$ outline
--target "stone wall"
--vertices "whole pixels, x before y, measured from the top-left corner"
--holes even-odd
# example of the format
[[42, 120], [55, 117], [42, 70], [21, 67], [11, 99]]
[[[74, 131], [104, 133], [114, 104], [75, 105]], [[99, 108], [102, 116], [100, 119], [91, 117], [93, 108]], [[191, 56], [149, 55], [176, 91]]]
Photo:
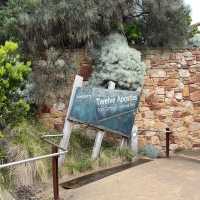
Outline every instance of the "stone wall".
[[[144, 52], [144, 60], [148, 67], [140, 104], [136, 119], [136, 124], [139, 129], [139, 145], [141, 149], [147, 144], [153, 144], [160, 150], [165, 148], [165, 130], [168, 126], [174, 134], [171, 137], [171, 149], [173, 150], [183, 148], [189, 149], [194, 148], [200, 148], [200, 49], [193, 49], [191, 50], [162, 51], [154, 50]], [[48, 128], [55, 128], [60, 131], [62, 131], [67, 106], [66, 102], [56, 102], [53, 107], [40, 115], [41, 119]], [[81, 50], [79, 53], [80, 57], [80, 62], [77, 68], [77, 73], [84, 76], [86, 80], [87, 80], [91, 73], [91, 62], [85, 51]], [[68, 86], [68, 94], [70, 93], [73, 82], [71, 78], [71, 82]], [[68, 99], [64, 100], [68, 102], [70, 94], [68, 95]]]
[[[188, 149], [200, 147], [200, 49], [194, 49], [192, 50], [162, 51], [153, 51], [145, 52], [145, 62], [148, 67], [147, 73], [145, 78], [144, 87], [138, 112], [136, 118], [136, 124], [139, 129], [147, 129], [143, 131], [140, 130], [139, 141], [140, 147], [142, 147], [146, 144], [152, 144], [161, 149], [165, 146], [165, 130], [168, 126], [174, 134], [171, 137], [171, 150], [184, 148]], [[148, 130], [154, 130], [152, 131], [146, 131]]]
[[59, 92], [59, 96], [52, 97], [49, 101], [52, 104], [45, 104], [39, 105], [39, 108], [38, 117], [43, 124], [49, 129], [55, 129], [59, 131], [62, 131], [64, 123], [66, 113], [71, 94], [71, 92], [75, 76], [77, 74], [84, 77], [85, 82], [91, 74], [92, 70], [91, 65], [91, 60], [88, 55], [87, 51], [83, 49], [78, 49], [74, 50], [70, 50], [70, 55], [76, 58], [75, 63], [76, 61], [76, 69], [68, 78], [65, 86], [61, 95]]

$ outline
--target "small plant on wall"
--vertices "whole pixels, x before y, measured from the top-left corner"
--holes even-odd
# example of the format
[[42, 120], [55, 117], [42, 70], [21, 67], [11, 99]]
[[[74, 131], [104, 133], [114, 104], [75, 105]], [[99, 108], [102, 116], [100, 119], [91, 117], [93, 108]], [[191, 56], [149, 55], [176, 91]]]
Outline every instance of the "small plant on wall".
[[140, 52], [134, 49], [129, 47], [126, 39], [124, 36], [117, 33], [114, 33], [109, 36], [101, 43], [99, 48], [95, 52], [95, 59], [94, 72], [90, 80], [90, 84], [96, 86], [104, 86], [109, 82], [107, 81], [112, 81], [116, 83], [117, 88], [132, 90], [135, 90], [142, 87], [145, 73], [146, 66], [141, 60], [141, 56]]

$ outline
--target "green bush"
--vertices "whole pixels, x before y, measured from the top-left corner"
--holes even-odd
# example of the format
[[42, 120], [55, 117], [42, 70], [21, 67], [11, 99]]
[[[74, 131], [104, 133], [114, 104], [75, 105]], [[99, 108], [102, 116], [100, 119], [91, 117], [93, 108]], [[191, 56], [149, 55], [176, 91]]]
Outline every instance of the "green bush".
[[194, 38], [193, 36], [189, 41], [189, 47], [195, 47], [199, 48], [200, 46], [200, 34], [196, 34], [195, 36], [194, 34]]
[[25, 35], [25, 31], [25, 30], [23, 25], [27, 18], [22, 14], [25, 12], [29, 13], [30, 16], [36, 7], [40, 1], [41, 0], [8, 0], [4, 5], [0, 7], [0, 42], [3, 42], [7, 40], [13, 40], [19, 42], [23, 40], [24, 38], [23, 31]]
[[[33, 157], [49, 154], [51, 151], [50, 145], [40, 139], [40, 136], [47, 131], [40, 123], [33, 119], [29, 120], [24, 120], [16, 124], [11, 128], [6, 128], [3, 132], [4, 137], [0, 141], [0, 160], [2, 155], [2, 161], [5, 156], [5, 161], [10, 162], [27, 159]], [[50, 160], [46, 159], [47, 160], [39, 160], [35, 162], [28, 163], [16, 166], [12, 168], [7, 168], [0, 170], [0, 188], [6, 188], [10, 190], [19, 186], [22, 183], [18, 181], [21, 180], [18, 172], [19, 168], [24, 174], [28, 175], [30, 180], [45, 182], [47, 182], [51, 167], [50, 169], [51, 164]]]
[[135, 21], [135, 22], [124, 23], [124, 28], [125, 32], [128, 42], [133, 43], [131, 42], [140, 43], [142, 40], [142, 33], [140, 29], [140, 25]]
[[145, 145], [145, 146], [143, 150], [143, 153], [144, 155], [153, 159], [154, 159], [159, 157], [160, 152], [154, 145], [149, 144]]
[[18, 44], [10, 41], [6, 41], [4, 46], [0, 46], [0, 128], [2, 128], [11, 123], [15, 123], [15, 122], [20, 120], [21, 119], [25, 116], [29, 109], [29, 105], [28, 104], [23, 97], [22, 92], [25, 87], [26, 81], [27, 78], [30, 71], [30, 62], [25, 63], [20, 61], [20, 56], [17, 51], [18, 47]]

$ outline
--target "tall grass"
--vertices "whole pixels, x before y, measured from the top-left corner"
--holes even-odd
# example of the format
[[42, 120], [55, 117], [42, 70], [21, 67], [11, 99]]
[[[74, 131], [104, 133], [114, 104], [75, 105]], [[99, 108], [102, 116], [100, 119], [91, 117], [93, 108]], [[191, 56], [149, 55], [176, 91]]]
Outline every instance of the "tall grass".
[[[86, 136], [85, 130], [80, 129], [76, 129], [72, 131], [70, 141], [70, 145], [68, 155], [67, 153], [65, 164], [61, 171], [63, 175], [69, 174], [76, 175], [80, 173], [95, 169], [102, 167], [107, 167], [112, 165], [114, 160], [121, 162], [127, 161], [131, 161], [133, 156], [128, 149], [119, 150], [118, 146], [109, 142], [103, 141], [99, 159], [95, 160], [91, 160], [92, 149], [94, 144], [94, 140]], [[47, 131], [41, 124], [34, 120], [24, 121], [19, 124], [10, 130], [9, 133], [4, 133], [5, 137], [9, 142], [9, 147], [8, 152], [6, 152], [9, 156], [8, 162], [34, 157], [41, 155], [48, 154], [51, 152], [51, 146], [47, 144], [40, 139], [40, 136], [47, 132]], [[29, 163], [1, 171], [0, 174], [0, 185], [6, 185], [8, 189], [15, 188], [21, 185], [30, 185], [38, 181], [43, 182], [47, 182], [50, 172], [51, 163], [50, 160], [43, 160]], [[61, 138], [55, 138], [52, 142], [59, 144]]]
[[126, 149], [122, 149], [121, 151], [117, 145], [110, 142], [104, 141], [103, 141], [99, 158], [96, 160], [91, 160], [92, 149], [94, 144], [94, 139], [88, 138], [85, 133], [84, 135], [85, 130], [79, 129], [75, 129], [72, 133], [70, 140], [70, 145], [69, 152], [66, 157], [65, 167], [64, 165], [63, 173], [67, 173], [76, 175], [82, 172], [83, 172], [101, 167], [107, 167], [112, 165], [114, 160], [118, 160], [118, 162], [124, 162], [131, 161], [134, 155], [132, 154], [130, 150]]
[[[50, 152], [48, 145], [41, 141], [39, 136], [46, 131], [38, 121], [32, 120], [25, 120], [8, 130], [4, 134], [4, 140], [7, 141], [7, 149], [5, 153], [7, 156], [7, 162], [17, 161], [46, 154]], [[21, 185], [30, 185], [37, 181], [46, 182], [48, 179], [48, 175], [50, 168], [47, 160], [38, 161], [17, 166], [7, 169], [1, 170], [0, 175], [0, 184], [7, 188], [15, 188]]]

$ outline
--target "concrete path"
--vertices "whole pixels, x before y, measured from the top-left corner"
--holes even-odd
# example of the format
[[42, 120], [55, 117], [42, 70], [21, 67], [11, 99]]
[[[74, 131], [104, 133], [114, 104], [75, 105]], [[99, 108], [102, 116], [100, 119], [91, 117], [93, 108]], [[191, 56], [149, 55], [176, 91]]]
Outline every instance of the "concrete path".
[[180, 159], [162, 159], [154, 161], [141, 165], [108, 177], [96, 182], [89, 184], [77, 189], [71, 190], [61, 190], [61, 197], [65, 200], [200, 200], [200, 163], [197, 163]]

